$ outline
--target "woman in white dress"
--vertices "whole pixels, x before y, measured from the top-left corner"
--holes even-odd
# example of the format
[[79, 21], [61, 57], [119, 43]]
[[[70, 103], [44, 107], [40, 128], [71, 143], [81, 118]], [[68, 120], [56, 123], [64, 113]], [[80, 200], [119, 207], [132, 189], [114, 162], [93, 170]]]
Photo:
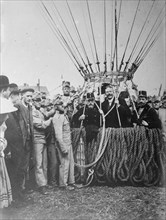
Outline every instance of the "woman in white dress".
[[7, 207], [11, 204], [12, 200], [12, 194], [10, 181], [7, 170], [4, 157], [4, 151], [7, 145], [7, 142], [5, 138], [4, 137], [5, 131], [7, 128], [5, 123], [8, 117], [8, 114], [6, 113], [12, 112], [17, 110], [11, 103], [9, 100], [2, 98], [0, 98], [0, 209], [6, 207]]

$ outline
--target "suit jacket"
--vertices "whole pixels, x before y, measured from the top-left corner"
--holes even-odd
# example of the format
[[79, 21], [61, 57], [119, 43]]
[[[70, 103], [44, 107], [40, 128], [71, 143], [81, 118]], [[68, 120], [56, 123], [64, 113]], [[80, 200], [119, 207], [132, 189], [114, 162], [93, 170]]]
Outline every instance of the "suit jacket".
[[[161, 129], [161, 122], [158, 115], [154, 109], [152, 108], [147, 104], [146, 104], [143, 109], [143, 110], [140, 115], [139, 117], [138, 124], [141, 124], [142, 120], [146, 121], [148, 124], [148, 128], [157, 128]], [[139, 112], [139, 107], [138, 110]]]
[[[19, 109], [15, 112], [9, 113], [8, 115], [9, 117], [7, 121], [6, 120], [7, 129], [5, 134], [6, 140], [7, 138], [8, 146], [6, 152], [7, 152], [11, 151], [13, 154], [17, 152], [17, 153], [22, 152], [22, 150], [26, 148], [26, 150], [30, 151], [33, 147], [33, 134], [32, 113], [30, 107], [28, 107], [28, 109], [20, 102], [16, 107]], [[26, 145], [27, 141], [30, 141], [30, 144]]]
[[102, 109], [104, 113], [104, 115], [106, 115], [108, 111], [112, 108], [112, 109], [106, 117], [105, 120], [105, 127], [119, 128], [120, 126], [119, 122], [118, 117], [117, 111], [115, 103], [115, 98], [112, 102], [111, 106], [109, 106], [109, 104], [108, 100], [105, 100], [102, 104]]

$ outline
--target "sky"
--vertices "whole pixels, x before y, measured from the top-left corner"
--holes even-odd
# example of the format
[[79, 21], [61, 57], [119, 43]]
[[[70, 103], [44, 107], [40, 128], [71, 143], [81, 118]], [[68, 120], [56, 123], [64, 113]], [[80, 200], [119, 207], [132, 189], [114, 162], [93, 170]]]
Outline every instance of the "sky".
[[[76, 87], [83, 84], [83, 79], [65, 51], [55, 36], [45, 20], [46, 16], [41, 9], [41, 2], [36, 0], [32, 1], [25, 1], [7, 0], [1, 2], [1, 74], [8, 75], [10, 82], [14, 82], [20, 85], [27, 83], [30, 85], [36, 85], [39, 78], [41, 86], [46, 86], [51, 93], [55, 93], [59, 92], [62, 80], [66, 80]], [[138, 86], [138, 90], [145, 90], [150, 94], [158, 94], [159, 87], [162, 83], [162, 92], [166, 87], [166, 68], [165, 64], [166, 56], [165, 46], [166, 27], [164, 22], [162, 34], [134, 75], [134, 81]], [[93, 43], [92, 38], [85, 1], [68, 1], [74, 17], [89, 58], [93, 60], [89, 42]], [[104, 62], [104, 44], [103, 1], [96, 1], [94, 0], [89, 2], [97, 48], [100, 62]], [[119, 24], [118, 53], [122, 56], [124, 50], [134, 14], [138, 1], [136, 0], [123, 0], [122, 5], [121, 19]], [[128, 47], [129, 51], [131, 50], [145, 19], [145, 15], [153, 2], [149, 0], [141, 2], [138, 13], [138, 17], [136, 21], [130, 43]], [[54, 1], [80, 51], [81, 47], [74, 28], [65, 1]], [[111, 52], [111, 26], [111, 11], [112, 1], [106, 1], [106, 10], [107, 14], [106, 21], [106, 28], [107, 32], [106, 36], [107, 48], [107, 58], [109, 59]], [[157, 0], [152, 15], [153, 19], [164, 5], [164, 1]], [[154, 20], [150, 19], [142, 37], [142, 42], [151, 27]], [[50, 0], [45, 3], [50, 11], [54, 13]], [[117, 62], [120, 62], [120, 56]], [[88, 39], [87, 31], [89, 35]], [[59, 27], [61, 27], [59, 22]]]

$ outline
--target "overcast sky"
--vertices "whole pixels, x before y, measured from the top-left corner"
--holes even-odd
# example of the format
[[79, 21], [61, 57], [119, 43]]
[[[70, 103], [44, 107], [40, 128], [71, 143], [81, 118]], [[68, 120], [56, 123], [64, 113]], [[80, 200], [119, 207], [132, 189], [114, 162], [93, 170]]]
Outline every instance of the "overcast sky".
[[[40, 1], [24, 1], [9, 0], [5, 1], [1, 1], [1, 74], [4, 74], [8, 76], [11, 82], [16, 82], [19, 86], [26, 82], [30, 85], [35, 85], [40, 78], [41, 85], [47, 86], [49, 91], [56, 93], [59, 90], [55, 90], [61, 83], [63, 75], [63, 80], [69, 80], [73, 86], [81, 85], [83, 83], [83, 79], [75, 67], [59, 42], [44, 19], [42, 12], [41, 14]], [[165, 24], [163, 24], [163, 31], [161, 36], [135, 74], [134, 81], [138, 85], [138, 89], [143, 90], [141, 89], [147, 90], [149, 94], [157, 94], [160, 85], [162, 82], [162, 91], [166, 86], [166, 79], [165, 62], [166, 58], [165, 43]], [[121, 17], [119, 31], [118, 49], [120, 55], [124, 50], [131, 25], [131, 24], [138, 1], [123, 0]], [[91, 10], [92, 19], [94, 27], [94, 31], [96, 39], [98, 52], [100, 61], [103, 62], [103, 35], [103, 2], [98, 0], [99, 1], [92, 1], [89, 3]], [[88, 23], [85, 1], [69, 1], [72, 11], [87, 51], [89, 57], [92, 58], [88, 41], [85, 23]], [[131, 42], [135, 40], [138, 35], [137, 31], [142, 25], [152, 1], [141, 1], [140, 9], [138, 14], [138, 18], [135, 25], [134, 34], [132, 37]], [[66, 23], [74, 39], [76, 40], [76, 34], [70, 21], [70, 16], [67, 10], [66, 3], [63, 1], [54, 1]], [[107, 48], [110, 48], [111, 30], [111, 12], [110, 14], [112, 1], [107, 1]], [[163, 6], [164, 4], [164, 0], [162, 1], [157, 1], [153, 12], [155, 17]], [[51, 10], [51, 3], [47, 2], [49, 10]], [[110, 57], [110, 50], [107, 50], [107, 56]], [[151, 24], [152, 18], [149, 22], [149, 29]], [[131, 49], [133, 44], [128, 47]], [[90, 33], [90, 28], [88, 32]]]

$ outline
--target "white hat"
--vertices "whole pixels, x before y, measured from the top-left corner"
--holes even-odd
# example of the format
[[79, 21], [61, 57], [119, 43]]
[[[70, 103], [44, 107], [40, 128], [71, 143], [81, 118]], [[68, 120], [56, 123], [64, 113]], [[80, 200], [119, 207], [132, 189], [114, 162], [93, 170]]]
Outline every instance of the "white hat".
[[5, 99], [5, 98], [0, 97], [0, 114], [3, 114], [12, 112], [17, 111], [17, 108], [14, 107], [10, 100]]

